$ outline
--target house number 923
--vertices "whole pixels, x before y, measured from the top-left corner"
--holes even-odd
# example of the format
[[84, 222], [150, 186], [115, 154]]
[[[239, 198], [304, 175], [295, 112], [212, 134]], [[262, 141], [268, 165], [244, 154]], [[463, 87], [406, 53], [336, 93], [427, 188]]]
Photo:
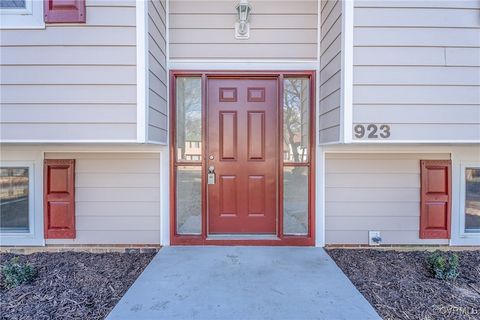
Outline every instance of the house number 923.
[[362, 125], [364, 124], [359, 124], [354, 126], [354, 134], [355, 138], [361, 139], [367, 137], [365, 138], [372, 139], [379, 139], [377, 138], [387, 139], [391, 136], [390, 129], [390, 125], [384, 124], [370, 124]]

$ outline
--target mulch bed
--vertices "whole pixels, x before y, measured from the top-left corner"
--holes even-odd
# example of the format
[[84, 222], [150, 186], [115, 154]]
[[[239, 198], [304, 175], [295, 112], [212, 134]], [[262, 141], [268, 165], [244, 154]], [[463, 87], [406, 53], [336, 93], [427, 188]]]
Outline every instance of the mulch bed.
[[[33, 282], [10, 289], [6, 289], [3, 277], [0, 277], [0, 319], [104, 319], [111, 310], [151, 260], [156, 253], [97, 253], [63, 252], [61, 253], [36, 253], [28, 255], [18, 255], [19, 262], [27, 262], [34, 265], [39, 274]], [[17, 255], [11, 254], [0, 254], [0, 263], [3, 267], [5, 262]]]
[[456, 252], [460, 259], [461, 272], [459, 277], [455, 280], [446, 281], [433, 278], [427, 270], [425, 260], [429, 253], [424, 251], [411, 251], [405, 252], [368, 249], [328, 249], [329, 254], [357, 288], [374, 307], [383, 319], [480, 319], [480, 250]]

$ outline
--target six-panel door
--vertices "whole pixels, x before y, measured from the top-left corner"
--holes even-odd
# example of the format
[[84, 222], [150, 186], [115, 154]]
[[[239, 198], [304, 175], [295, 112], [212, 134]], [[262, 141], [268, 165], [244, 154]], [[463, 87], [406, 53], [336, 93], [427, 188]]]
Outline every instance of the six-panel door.
[[277, 172], [277, 135], [277, 107], [278, 92], [276, 79], [208, 79], [207, 113], [207, 167], [213, 167], [216, 179], [207, 185], [208, 203], [208, 230], [210, 234], [236, 234], [240, 233], [251, 234], [255, 233], [276, 234]]

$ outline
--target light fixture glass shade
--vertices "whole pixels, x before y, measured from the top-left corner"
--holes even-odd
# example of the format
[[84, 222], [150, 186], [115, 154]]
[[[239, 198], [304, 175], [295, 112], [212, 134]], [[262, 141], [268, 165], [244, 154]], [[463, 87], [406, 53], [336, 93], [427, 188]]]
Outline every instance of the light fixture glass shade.
[[236, 8], [238, 16], [239, 21], [242, 22], [247, 22], [251, 11], [251, 6], [245, 1], [241, 1], [237, 4]]

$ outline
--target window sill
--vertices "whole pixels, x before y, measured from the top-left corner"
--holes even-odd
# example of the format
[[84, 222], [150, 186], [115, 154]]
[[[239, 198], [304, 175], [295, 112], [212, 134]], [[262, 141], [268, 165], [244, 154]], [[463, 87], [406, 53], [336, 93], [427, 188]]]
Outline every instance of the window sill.
[[42, 246], [45, 244], [43, 239], [39, 239], [32, 233], [19, 234], [11, 233], [2, 233], [0, 236], [0, 245], [3, 246]]
[[41, 30], [46, 29], [45, 26], [46, 25], [40, 26], [3, 26], [4, 25], [0, 26], [0, 30]]

